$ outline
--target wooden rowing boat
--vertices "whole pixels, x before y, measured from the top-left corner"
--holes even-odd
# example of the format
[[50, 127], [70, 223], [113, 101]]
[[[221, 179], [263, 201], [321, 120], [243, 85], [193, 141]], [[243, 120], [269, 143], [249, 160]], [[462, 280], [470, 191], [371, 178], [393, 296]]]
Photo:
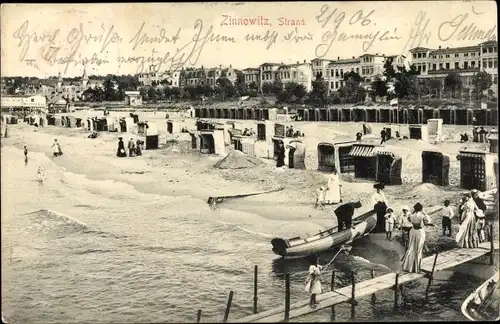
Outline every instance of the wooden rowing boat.
[[496, 321], [500, 320], [500, 305], [499, 278], [500, 272], [497, 271], [494, 276], [487, 280], [470, 295], [468, 297], [462, 304], [461, 310], [465, 317], [472, 321]]
[[296, 237], [289, 239], [275, 238], [270, 241], [273, 246], [272, 251], [279, 256], [290, 258], [303, 257], [339, 247], [344, 244], [348, 244], [355, 240], [367, 235], [375, 228], [377, 221], [376, 211], [372, 210], [353, 219], [352, 227], [339, 232], [337, 226], [321, 232], [306, 238]]

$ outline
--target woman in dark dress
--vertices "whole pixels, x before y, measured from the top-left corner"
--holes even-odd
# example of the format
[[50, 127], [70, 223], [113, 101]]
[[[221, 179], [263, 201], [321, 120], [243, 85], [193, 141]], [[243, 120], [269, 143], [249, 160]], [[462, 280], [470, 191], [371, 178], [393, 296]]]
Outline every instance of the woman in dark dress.
[[278, 151], [277, 159], [277, 163], [276, 167], [279, 167], [277, 168], [284, 166], [285, 164], [284, 159], [285, 161], [285, 148], [283, 142], [280, 141]]
[[123, 138], [121, 137], [117, 138], [119, 139], [117, 152], [117, 156], [120, 157], [125, 157], [127, 156], [124, 145]]
[[385, 232], [385, 216], [387, 208], [387, 201], [383, 190], [386, 186], [382, 183], [378, 182], [379, 183], [375, 183], [373, 187], [377, 190], [372, 196], [372, 203], [374, 210], [377, 214], [377, 224], [374, 231], [376, 233]]

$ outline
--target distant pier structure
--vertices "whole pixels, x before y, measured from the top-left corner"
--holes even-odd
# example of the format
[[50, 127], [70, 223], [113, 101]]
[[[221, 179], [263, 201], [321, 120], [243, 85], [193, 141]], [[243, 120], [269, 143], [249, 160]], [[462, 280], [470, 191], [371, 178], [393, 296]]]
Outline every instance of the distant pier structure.
[[[471, 125], [494, 126], [498, 125], [498, 112], [497, 108], [491, 109], [437, 108], [403, 108], [391, 107], [339, 107], [317, 108], [305, 108], [301, 107], [297, 111], [298, 120], [307, 121], [338, 122], [356, 122], [379, 123], [410, 124], [426, 124], [428, 120], [435, 119], [442, 119], [444, 125]], [[242, 107], [226, 108], [201, 107], [195, 109], [195, 117], [200, 118], [220, 118], [250, 120], [276, 120], [277, 108]]]

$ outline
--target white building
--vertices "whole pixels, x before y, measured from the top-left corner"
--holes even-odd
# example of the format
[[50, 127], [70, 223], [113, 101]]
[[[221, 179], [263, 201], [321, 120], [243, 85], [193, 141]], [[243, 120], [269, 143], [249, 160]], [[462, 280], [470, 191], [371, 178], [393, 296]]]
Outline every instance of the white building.
[[492, 75], [493, 84], [491, 90], [497, 93], [498, 73], [498, 49], [496, 41], [488, 41], [478, 45], [449, 48], [450, 47], [434, 49], [419, 47], [410, 50], [411, 56], [411, 64], [414, 64], [416, 68], [420, 73], [419, 78], [436, 78], [441, 80], [444, 87], [444, 80], [449, 73], [456, 72], [461, 76], [463, 87], [472, 91], [473, 88], [472, 79], [475, 74], [481, 71], [485, 71]]
[[154, 66], [149, 66], [149, 72], [140, 74], [138, 76], [138, 80], [142, 86], [160, 86], [171, 87], [180, 87], [180, 81], [181, 71], [172, 71], [156, 72]]
[[2, 95], [1, 98], [1, 106], [0, 104], [2, 110], [20, 110], [29, 109], [38, 110], [44, 112], [46, 111], [47, 107], [46, 97], [42, 95], [20, 95], [22, 96], [14, 95]]
[[260, 90], [264, 84], [273, 83], [274, 81], [279, 79], [279, 73], [278, 71], [279, 67], [284, 63], [269, 63], [267, 62], [260, 65], [260, 76], [261, 74], [260, 83]]
[[338, 58], [336, 61], [331, 61], [328, 67], [329, 70], [328, 75], [328, 79], [324, 80], [328, 82], [328, 88], [330, 92], [336, 91], [345, 84], [344, 78], [344, 74], [348, 73], [353, 72], [360, 74], [361, 66], [361, 59], [354, 57], [350, 59], [342, 59]]
[[295, 64], [284, 64], [280, 65], [277, 71], [279, 80], [280, 79], [284, 86], [288, 83], [297, 83], [303, 85], [307, 91], [312, 91], [312, 86], [313, 74], [311, 64], [305, 61], [302, 63], [298, 62]]

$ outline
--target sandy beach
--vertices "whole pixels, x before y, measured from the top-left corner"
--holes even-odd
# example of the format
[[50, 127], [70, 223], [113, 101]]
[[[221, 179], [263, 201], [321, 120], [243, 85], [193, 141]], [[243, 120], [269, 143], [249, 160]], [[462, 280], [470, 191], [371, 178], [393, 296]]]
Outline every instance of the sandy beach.
[[[283, 172], [276, 172], [274, 160], [262, 159], [263, 163], [253, 168], [220, 170], [213, 165], [224, 156], [201, 154], [195, 150], [190, 150], [190, 134], [165, 135], [166, 120], [164, 114], [143, 113], [142, 119], [156, 121], [160, 134], [160, 144], [175, 138], [176, 144], [165, 144], [158, 150], [145, 150], [142, 157], [116, 158], [117, 137], [122, 136], [126, 144], [130, 136], [137, 140], [137, 126], [129, 133], [101, 132], [96, 140], [87, 138], [88, 132], [80, 129], [50, 126], [39, 128], [25, 124], [9, 125], [10, 138], [2, 138], [2, 145], [11, 145], [20, 149], [26, 144], [30, 151], [44, 152], [51, 157], [50, 145], [56, 137], [61, 144], [65, 155], [53, 160], [68, 171], [96, 180], [109, 180], [128, 183], [141, 192], [179, 196], [190, 196], [205, 200], [212, 196], [222, 196], [240, 194], [284, 187], [280, 192], [224, 202], [222, 208], [262, 214], [269, 219], [303, 220], [315, 223], [317, 228], [308, 227], [302, 232], [279, 233], [286, 235], [301, 235], [331, 226], [336, 223], [333, 213], [334, 206], [327, 206], [321, 210], [313, 208], [316, 189], [327, 182], [328, 174], [317, 172], [317, 143], [324, 141], [352, 140], [353, 135], [361, 128], [361, 124], [351, 123], [295, 123], [295, 127], [307, 135], [302, 139], [306, 147], [306, 170], [287, 169]], [[458, 133], [471, 131], [466, 127], [444, 125], [443, 129], [444, 141], [434, 144], [417, 140], [404, 140], [390, 139], [385, 147], [403, 158], [402, 176], [403, 184], [398, 186], [386, 186], [386, 194], [391, 205], [398, 213], [402, 205], [412, 206], [418, 201], [428, 208], [437, 209], [446, 198], [456, 203], [462, 191], [459, 187], [459, 163], [456, 158], [459, 150], [467, 146], [485, 150], [488, 144], [472, 143], [463, 144], [457, 141]], [[430, 184], [421, 184], [421, 154], [422, 150], [437, 150], [450, 156], [450, 187], [440, 187]], [[367, 201], [373, 191], [372, 183], [341, 174], [343, 201], [361, 200], [364, 205], [360, 213], [368, 209]], [[373, 134], [379, 134], [383, 124], [372, 124]], [[441, 231], [439, 213], [435, 213], [436, 231]], [[242, 121], [244, 127], [255, 128], [253, 121]], [[97, 114], [97, 112], [79, 112], [78, 114]], [[126, 114], [113, 112], [116, 116]], [[174, 113], [171, 118], [179, 118]], [[391, 125], [393, 129], [399, 126]]]

